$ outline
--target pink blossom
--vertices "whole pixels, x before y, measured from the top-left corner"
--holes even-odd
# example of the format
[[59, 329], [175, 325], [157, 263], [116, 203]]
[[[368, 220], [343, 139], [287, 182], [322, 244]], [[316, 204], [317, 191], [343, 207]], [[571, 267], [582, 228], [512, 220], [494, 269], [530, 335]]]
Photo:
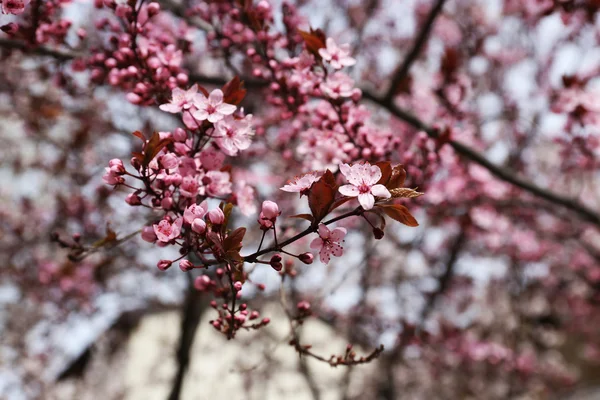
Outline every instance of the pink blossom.
[[214, 209], [208, 212], [207, 216], [209, 220], [212, 224], [219, 225], [223, 223], [225, 218], [223, 211], [219, 208]]
[[206, 224], [204, 220], [200, 218], [195, 218], [197, 219], [194, 219], [191, 225], [192, 230], [196, 233], [201, 234], [205, 232], [206, 228]]
[[180, 187], [180, 192], [182, 196], [187, 197], [194, 197], [199, 194], [200, 185], [196, 177], [192, 176], [185, 176], [182, 180]]
[[15, 15], [23, 13], [27, 4], [28, 4], [30, 0], [2, 0], [2, 12], [6, 14], [15, 14]]
[[350, 56], [350, 48], [349, 44], [343, 44], [338, 46], [332, 38], [327, 38], [326, 43], [326, 48], [319, 49], [319, 53], [324, 60], [330, 63], [331, 66], [335, 69], [340, 69], [347, 66], [351, 66], [355, 64], [356, 60]]
[[247, 216], [257, 213], [257, 208], [255, 202], [256, 193], [254, 188], [243, 181], [239, 182], [236, 186], [237, 204], [239, 206], [240, 210], [243, 215]]
[[391, 194], [385, 186], [377, 183], [382, 175], [380, 168], [367, 162], [352, 165], [344, 164], [340, 164], [340, 170], [350, 184], [341, 186], [338, 191], [343, 195], [350, 197], [358, 197], [359, 202], [365, 210], [369, 210], [373, 208], [375, 200], [375, 196], [385, 198], [390, 198]]
[[141, 236], [144, 241], [152, 243], [156, 242], [157, 238], [157, 237], [154, 231], [153, 227], [148, 226], [144, 226], [146, 227], [142, 228]]
[[182, 64], [183, 54], [181, 50], [177, 50], [176, 45], [171, 44], [167, 46], [162, 50], [156, 54], [161, 63], [167, 67], [178, 67]]
[[323, 224], [319, 224], [318, 231], [319, 237], [314, 239], [310, 244], [310, 248], [318, 250], [321, 262], [327, 264], [330, 260], [330, 256], [333, 255], [338, 257], [343, 254], [343, 248], [340, 244], [347, 232], [345, 228], [339, 227], [331, 231]]
[[203, 168], [206, 170], [218, 170], [222, 167], [225, 157], [225, 155], [216, 149], [212, 147], [201, 152], [199, 157]]
[[204, 217], [207, 211], [208, 207], [207, 201], [206, 200], [199, 204], [193, 204], [185, 209], [183, 217], [185, 223], [189, 224], [193, 223], [195, 219]]
[[208, 98], [201, 94], [196, 96], [194, 103], [197, 109], [191, 113], [195, 119], [199, 121], [207, 120], [212, 123], [215, 123], [221, 120], [226, 116], [234, 113], [236, 109], [235, 105], [228, 104], [223, 102], [223, 92], [219, 89], [215, 89], [210, 94]]
[[105, 173], [102, 178], [105, 183], [111, 185], [116, 185], [120, 184], [124, 182], [124, 178], [120, 174], [115, 172], [112, 168], [108, 167], [105, 168]]
[[292, 178], [294, 179], [289, 180], [287, 184], [280, 188], [280, 190], [293, 193], [294, 192], [299, 192], [302, 196], [306, 194], [312, 185], [312, 184], [320, 179], [320, 175], [316, 172], [312, 172], [299, 176]]
[[159, 241], [167, 243], [176, 238], [180, 235], [183, 222], [183, 218], [179, 217], [172, 224], [164, 219], [159, 222], [159, 224], [153, 224], [154, 231]]
[[230, 181], [230, 175], [228, 172], [218, 171], [209, 171], [202, 179], [202, 181], [205, 186], [205, 191], [207, 195], [214, 197], [222, 197], [227, 195], [232, 192], [232, 185]]
[[351, 97], [353, 93], [354, 87], [354, 82], [349, 76], [342, 72], [336, 72], [335, 74], [329, 75], [324, 83], [321, 83], [320, 88], [323, 93], [327, 96], [333, 99], [337, 99], [341, 97]]
[[261, 211], [258, 222], [262, 227], [267, 229], [271, 228], [274, 224], [276, 219], [281, 213], [278, 206], [275, 202], [267, 200], [263, 202]]
[[254, 134], [250, 123], [252, 116], [248, 115], [243, 119], [236, 119], [231, 116], [227, 116], [216, 123], [215, 128], [217, 135], [216, 142], [224, 153], [230, 156], [236, 156], [239, 150], [246, 150], [251, 145], [251, 138]]
[[194, 104], [194, 99], [198, 98], [198, 87], [195, 83], [191, 88], [186, 91], [181, 89], [177, 87], [173, 89], [172, 95], [172, 99], [169, 103], [160, 105], [159, 108], [166, 112], [173, 113], [177, 113], [183, 110], [187, 110], [191, 108]]
[[162, 156], [161, 155], [160, 162], [161, 166], [165, 169], [173, 169], [177, 167], [179, 163], [179, 159], [175, 154], [171, 153], [168, 153]]

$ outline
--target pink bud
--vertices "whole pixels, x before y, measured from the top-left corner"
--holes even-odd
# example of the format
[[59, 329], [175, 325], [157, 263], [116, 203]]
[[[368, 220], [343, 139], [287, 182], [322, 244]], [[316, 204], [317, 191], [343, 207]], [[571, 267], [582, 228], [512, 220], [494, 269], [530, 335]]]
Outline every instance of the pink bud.
[[153, 243], [157, 240], [157, 236], [155, 235], [154, 228], [150, 226], [145, 226], [142, 230], [141, 235], [143, 240], [148, 242]]
[[241, 289], [242, 291], [242, 282], [238, 281], [236, 281], [233, 286], [234, 286], [234, 289], [239, 292]]
[[182, 260], [179, 262], [179, 266], [182, 271], [186, 272], [191, 270], [194, 269], [194, 266], [189, 260], [185, 259], [186, 260]]
[[249, 319], [252, 320], [257, 319], [259, 316], [259, 312], [257, 311], [252, 311], [250, 314]]
[[312, 253], [310, 253], [306, 252], [299, 255], [299, 259], [305, 264], [312, 264], [314, 259], [314, 257]]
[[157, 265], [158, 268], [163, 271], [167, 270], [172, 264], [172, 261], [168, 260], [160, 260]]
[[138, 95], [132, 92], [130, 92], [126, 94], [126, 99], [133, 104], [139, 104], [142, 102], [142, 98]]
[[268, 318], [263, 318], [261, 322], [262, 325], [266, 325], [270, 323], [270, 319]]
[[202, 291], [206, 290], [209, 286], [210, 286], [211, 282], [210, 278], [206, 275], [202, 275], [202, 276], [197, 277], [194, 282], [194, 286], [197, 290]]
[[187, 141], [187, 134], [185, 130], [181, 128], [176, 128], [173, 133], [173, 137], [175, 141], [180, 142], [184, 142], [186, 139]]
[[147, 10], [149, 17], [150, 17], [154, 16], [158, 14], [160, 10], [160, 6], [158, 3], [154, 2], [153, 2], [149, 4], [148, 5]]
[[199, 234], [201, 234], [205, 232], [206, 228], [206, 223], [201, 218], [198, 218], [194, 219], [191, 225], [193, 231]]
[[129, 205], [134, 206], [140, 205], [141, 204], [141, 200], [139, 196], [133, 192], [126, 197], [126, 201]]
[[208, 218], [211, 223], [215, 225], [219, 225], [223, 223], [225, 219], [223, 212], [220, 208], [218, 208], [208, 212]]
[[300, 301], [297, 305], [297, 309], [300, 311], [305, 312], [309, 310], [310, 310], [311, 305], [310, 304], [308, 301], [304, 300], [305, 301]]
[[175, 154], [171, 153], [168, 153], [160, 157], [160, 164], [166, 169], [172, 169], [176, 168], [179, 164], [179, 159]]
[[266, 219], [273, 220], [282, 213], [279, 210], [278, 206], [275, 202], [267, 200], [262, 203], [262, 214]]
[[119, 159], [111, 159], [109, 162], [109, 166], [111, 170], [117, 173], [124, 173], [125, 171], [124, 165], [123, 162]]

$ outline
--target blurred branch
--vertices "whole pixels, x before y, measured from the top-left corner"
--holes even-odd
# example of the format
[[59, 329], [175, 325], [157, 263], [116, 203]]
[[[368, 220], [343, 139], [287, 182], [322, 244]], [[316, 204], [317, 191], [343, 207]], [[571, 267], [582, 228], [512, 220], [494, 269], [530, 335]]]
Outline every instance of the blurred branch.
[[190, 356], [194, 341], [195, 335], [203, 314], [207, 307], [206, 301], [202, 299], [201, 293], [194, 288], [193, 281], [193, 275], [187, 274], [188, 281], [186, 297], [183, 304], [180, 337], [176, 358], [177, 364], [177, 370], [168, 400], [179, 400], [184, 379], [190, 363], [191, 358]]
[[[500, 179], [548, 201], [566, 208], [576, 213], [585, 220], [600, 228], [600, 214], [584, 205], [573, 199], [553, 192], [540, 187], [531, 182], [518, 177], [514, 171], [495, 165], [484, 156], [473, 149], [457, 141], [450, 139], [447, 142], [458, 154], [475, 163], [485, 168], [496, 177]], [[436, 139], [440, 138], [438, 130], [426, 124], [413, 114], [398, 107], [390, 100], [385, 100], [365, 91], [362, 96], [388, 110], [391, 114], [404, 121], [418, 130], [426, 132], [431, 138]]]
[[440, 15], [446, 0], [438, 0], [432, 8], [415, 40], [413, 46], [406, 56], [402, 64], [398, 66], [393, 76], [387, 92], [382, 99], [386, 102], [390, 102], [392, 99], [399, 85], [407, 76], [411, 67], [419, 56], [427, 41], [430, 33], [434, 25], [436, 18]]
[[0, 38], [0, 47], [8, 49], [12, 49], [19, 50], [25, 53], [37, 55], [48, 56], [52, 57], [60, 61], [68, 61], [80, 55], [70, 52], [59, 50], [52, 49], [42, 46], [33, 46], [27, 43], [22, 41], [3, 38]]

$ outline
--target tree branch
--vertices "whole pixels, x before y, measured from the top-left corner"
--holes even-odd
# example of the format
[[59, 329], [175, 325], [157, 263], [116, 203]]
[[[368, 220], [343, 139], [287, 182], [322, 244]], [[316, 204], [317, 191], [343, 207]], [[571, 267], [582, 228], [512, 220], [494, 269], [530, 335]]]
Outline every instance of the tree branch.
[[438, 0], [432, 8], [419, 33], [412, 47], [401, 65], [399, 65], [394, 74], [387, 92], [384, 96], [384, 101], [391, 101], [395, 93], [398, 86], [407, 76], [411, 67], [419, 56], [428, 39], [430, 33], [433, 27], [436, 18], [440, 15], [446, 0]]
[[[480, 165], [485, 168], [491, 173], [498, 178], [522, 189], [536, 196], [566, 208], [576, 213], [584, 220], [600, 227], [600, 214], [586, 206], [571, 198], [561, 195], [540, 187], [531, 182], [518, 177], [514, 171], [498, 166], [494, 164], [475, 150], [457, 141], [450, 139], [447, 143], [459, 154], [465, 158]], [[399, 108], [390, 100], [385, 100], [377, 97], [370, 93], [365, 91], [362, 96], [387, 109], [391, 114], [404, 121], [418, 130], [426, 132], [432, 138], [437, 139], [440, 133], [434, 128], [426, 124], [417, 117], [409, 112]]]

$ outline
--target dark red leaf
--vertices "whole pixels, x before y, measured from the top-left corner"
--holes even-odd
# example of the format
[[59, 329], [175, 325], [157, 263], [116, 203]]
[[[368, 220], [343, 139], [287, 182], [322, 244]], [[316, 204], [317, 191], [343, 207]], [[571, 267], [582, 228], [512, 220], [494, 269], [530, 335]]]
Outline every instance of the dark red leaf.
[[403, 186], [406, 176], [406, 172], [403, 167], [403, 166], [399, 164], [393, 167], [391, 176], [386, 186], [389, 189], [393, 189], [398, 188]]
[[237, 75], [233, 79], [228, 82], [223, 86], [224, 100], [222, 100], [226, 103], [236, 105], [240, 104], [244, 98], [247, 92], [244, 87], [244, 83]]
[[224, 239], [223, 244], [224, 249], [227, 253], [232, 250], [239, 252], [242, 247], [242, 241], [246, 232], [246, 228], [240, 227], [232, 232]]
[[386, 185], [388, 182], [392, 174], [392, 167], [390, 162], [385, 161], [383, 162], [378, 162], [374, 164], [380, 168], [382, 173], [382, 177], [380, 179], [377, 183], [377, 184], [381, 184]]
[[299, 34], [301, 35], [305, 42], [307, 50], [320, 60], [321, 57], [317, 51], [321, 48], [325, 48], [326, 46], [325, 42], [326, 38], [324, 33], [321, 29], [314, 30], [311, 28], [309, 32], [298, 30]]
[[383, 210], [383, 212], [391, 218], [404, 224], [408, 226], [415, 227], [419, 225], [416, 219], [411, 215], [409, 211], [405, 206], [398, 204], [393, 204], [391, 205], [379, 205], [377, 206]]
[[313, 184], [310, 189], [308, 197], [309, 206], [314, 217], [314, 222], [319, 222], [328, 214], [333, 203], [337, 189], [333, 175], [328, 169], [321, 179]]
[[288, 218], [296, 218], [303, 219], [307, 220], [311, 222], [313, 221], [313, 216], [309, 214], [296, 214], [298, 215], [293, 215]]

